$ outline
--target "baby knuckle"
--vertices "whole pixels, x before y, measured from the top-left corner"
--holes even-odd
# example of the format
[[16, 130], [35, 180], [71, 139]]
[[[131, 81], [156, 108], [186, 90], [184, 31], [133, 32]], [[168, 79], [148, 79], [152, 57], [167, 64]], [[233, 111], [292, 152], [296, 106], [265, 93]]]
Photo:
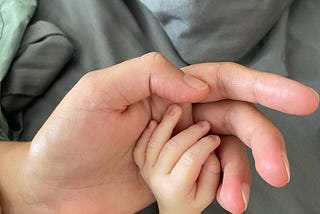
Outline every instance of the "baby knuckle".
[[179, 145], [177, 141], [173, 139], [171, 140], [165, 145], [164, 150], [165, 153], [174, 153], [179, 150]]
[[148, 144], [148, 150], [157, 150], [159, 146], [159, 145], [162, 143], [158, 141], [160, 140], [154, 139], [150, 139], [149, 143]]
[[221, 166], [219, 161], [216, 157], [215, 159], [209, 159], [212, 161], [208, 161], [203, 165], [203, 169], [207, 171], [207, 172], [217, 176], [220, 176], [221, 170]]
[[199, 158], [197, 154], [196, 153], [192, 151], [190, 151], [186, 152], [182, 157], [182, 160], [185, 165], [190, 166], [194, 165], [199, 162]]

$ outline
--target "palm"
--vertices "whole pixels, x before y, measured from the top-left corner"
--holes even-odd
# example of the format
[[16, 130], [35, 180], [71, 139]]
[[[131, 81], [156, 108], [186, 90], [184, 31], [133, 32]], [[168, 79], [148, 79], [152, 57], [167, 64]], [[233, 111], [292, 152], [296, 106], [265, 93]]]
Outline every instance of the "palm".
[[[72, 207], [73, 211], [86, 213], [93, 210], [102, 211], [110, 207], [110, 203], [115, 207], [121, 208], [121, 203], [126, 203], [126, 196], [129, 203], [138, 204], [144, 201], [153, 202], [153, 196], [141, 178], [133, 159], [133, 148], [136, 141], [151, 118], [158, 120], [169, 104], [167, 100], [154, 96], [130, 106], [123, 111], [100, 110], [99, 105], [87, 105], [93, 101], [90, 96], [84, 96], [90, 98], [82, 99], [75, 105], [69, 105], [69, 101], [63, 101], [48, 120], [32, 142], [30, 164], [28, 164], [28, 171], [30, 176], [36, 175], [38, 179], [32, 185], [40, 190], [44, 188], [49, 190], [45, 196], [53, 198], [60, 204]], [[72, 200], [59, 203], [59, 199], [64, 201], [66, 196]], [[109, 188], [113, 185], [113, 195], [105, 188]], [[47, 171], [48, 161], [52, 167]], [[121, 210], [133, 212], [137, 210]], [[78, 97], [77, 93], [70, 96]], [[100, 103], [99, 99], [94, 101]], [[148, 204], [141, 204], [142, 207]], [[45, 135], [42, 133], [51, 133]], [[108, 203], [105, 202], [108, 197]]]

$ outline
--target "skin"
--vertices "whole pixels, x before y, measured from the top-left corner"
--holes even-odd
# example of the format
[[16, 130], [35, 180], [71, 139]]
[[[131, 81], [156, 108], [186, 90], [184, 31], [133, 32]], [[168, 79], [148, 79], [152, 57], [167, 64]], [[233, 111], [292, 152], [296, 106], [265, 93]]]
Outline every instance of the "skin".
[[220, 137], [213, 135], [207, 135], [210, 129], [210, 123], [203, 121], [194, 124], [172, 137], [173, 130], [181, 117], [182, 109], [177, 105], [171, 105], [159, 125], [152, 120], [137, 142], [134, 152], [134, 158], [142, 176], [152, 191], [158, 203], [159, 211], [161, 214], [182, 213], [191, 214], [200, 213], [212, 202], [215, 197], [220, 180], [220, 163], [214, 151], [218, 146], [220, 142]]
[[[215, 133], [222, 133], [232, 136], [221, 140], [222, 151], [217, 153], [222, 165], [223, 179], [219, 186], [217, 198], [224, 208], [235, 213], [245, 210], [245, 204], [242, 196], [249, 198], [249, 191], [244, 191], [242, 187], [246, 185], [250, 187], [251, 179], [249, 168], [244, 151], [241, 141], [251, 147], [256, 163], [256, 168], [264, 180], [275, 186], [284, 186], [289, 180], [286, 164], [286, 153], [283, 139], [277, 128], [251, 105], [256, 102], [283, 112], [299, 115], [310, 114], [318, 108], [319, 96], [310, 88], [294, 81], [272, 74], [260, 73], [232, 63], [215, 63], [194, 65], [180, 70], [158, 53], [151, 53], [108, 68], [88, 73], [74, 86], [57, 107], [30, 143], [0, 143], [0, 201], [4, 213], [85, 213], [133, 213], [153, 202], [155, 198], [141, 176], [133, 158], [134, 145], [151, 119], [159, 122], [170, 103], [182, 103], [182, 117], [177, 126], [177, 133], [197, 121], [206, 120], [213, 124]], [[255, 126], [256, 122], [262, 126], [264, 131]], [[264, 148], [269, 148], [266, 153], [262, 152]], [[272, 158], [267, 155], [273, 153]], [[194, 105], [189, 103], [201, 103]]]

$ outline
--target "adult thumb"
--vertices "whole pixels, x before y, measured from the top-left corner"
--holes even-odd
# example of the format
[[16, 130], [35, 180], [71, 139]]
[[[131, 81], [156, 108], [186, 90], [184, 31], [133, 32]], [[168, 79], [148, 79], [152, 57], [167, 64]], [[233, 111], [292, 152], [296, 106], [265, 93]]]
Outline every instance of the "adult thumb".
[[160, 97], [164, 98], [176, 103], [185, 102], [197, 102], [205, 98], [209, 93], [209, 86], [204, 82], [190, 75], [184, 73], [169, 62], [165, 57], [158, 53], [153, 52], [124, 62], [108, 68], [91, 72], [84, 76], [78, 83], [76, 87], [86, 93], [95, 103], [95, 105], [101, 108], [107, 108], [111, 110], [124, 110], [127, 106], [143, 100], [152, 94], [156, 94]]

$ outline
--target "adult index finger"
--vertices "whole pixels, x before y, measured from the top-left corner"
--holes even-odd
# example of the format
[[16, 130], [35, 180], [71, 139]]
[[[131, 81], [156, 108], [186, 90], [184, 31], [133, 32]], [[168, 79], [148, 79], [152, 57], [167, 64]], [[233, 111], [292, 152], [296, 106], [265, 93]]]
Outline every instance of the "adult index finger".
[[265, 106], [285, 113], [299, 115], [305, 115], [313, 113], [318, 108], [319, 102], [319, 95], [312, 89], [296, 81], [274, 74], [254, 70], [235, 63], [205, 63], [186, 67], [181, 70], [206, 82], [207, 82], [210, 88], [210, 96], [202, 102], [210, 102], [225, 99], [230, 99], [244, 101], [261, 104]]

